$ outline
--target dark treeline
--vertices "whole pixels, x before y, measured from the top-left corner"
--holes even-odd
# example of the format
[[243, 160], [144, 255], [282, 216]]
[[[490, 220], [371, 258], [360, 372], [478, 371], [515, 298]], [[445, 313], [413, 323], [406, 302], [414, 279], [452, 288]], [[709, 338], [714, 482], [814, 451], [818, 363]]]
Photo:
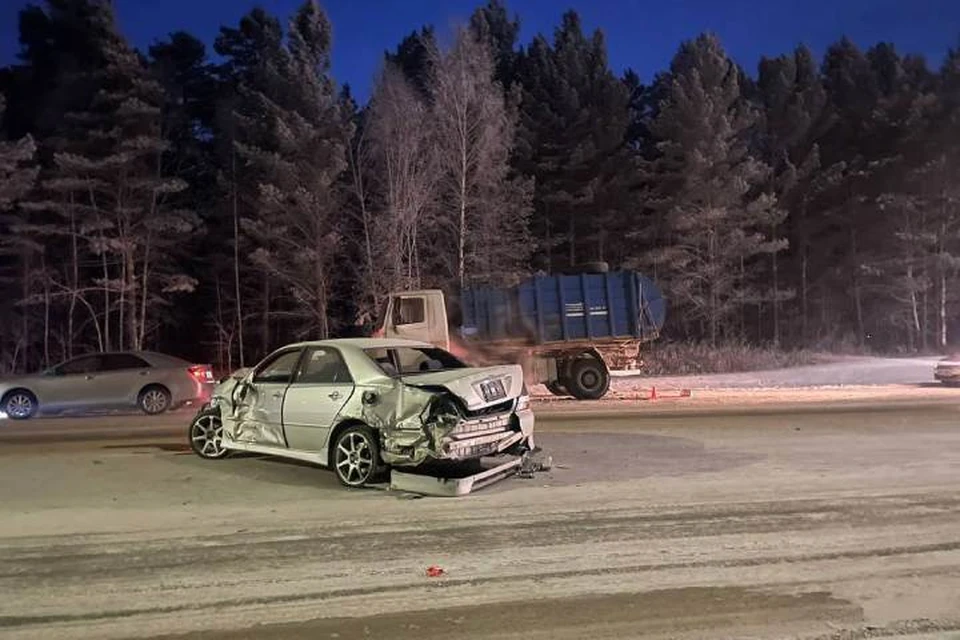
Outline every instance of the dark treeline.
[[754, 74], [738, 66], [710, 33], [680, 44], [669, 68], [651, 80], [610, 71], [602, 32], [585, 33], [575, 12], [564, 13], [553, 35], [519, 43], [519, 21], [497, 0], [480, 7], [443, 48], [432, 26], [423, 26], [385, 54], [369, 103], [360, 106], [330, 74], [332, 28], [321, 7], [309, 0], [286, 22], [259, 8], [220, 30], [212, 48], [180, 31], [138, 52], [121, 35], [107, 1], [49, 0], [20, 13], [20, 60], [0, 72], [2, 127], [0, 134], [0, 370], [29, 370], [92, 349], [156, 348], [230, 367], [248, 362], [285, 341], [368, 331], [390, 290], [440, 286], [453, 297], [464, 283], [501, 282], [593, 261], [642, 270], [660, 282], [671, 305], [667, 335], [676, 340], [832, 349], [858, 347], [905, 351], [943, 349], [955, 339], [960, 249], [960, 51], [953, 50], [935, 67], [884, 42], [864, 51], [842, 38], [818, 61], [806, 47], [761, 61]]

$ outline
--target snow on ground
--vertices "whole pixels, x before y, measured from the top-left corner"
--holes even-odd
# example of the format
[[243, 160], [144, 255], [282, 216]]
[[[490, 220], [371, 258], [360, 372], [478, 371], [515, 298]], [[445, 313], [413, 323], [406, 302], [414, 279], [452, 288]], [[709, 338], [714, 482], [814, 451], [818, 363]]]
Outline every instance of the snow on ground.
[[834, 386], [853, 386], [919, 384], [935, 383], [933, 375], [935, 365], [939, 357], [900, 358], [851, 357], [836, 362], [777, 370], [707, 375], [650, 377], [638, 376], [631, 372], [618, 372], [612, 385], [615, 390], [628, 390], [634, 388], [647, 388], [654, 385], [658, 387], [699, 389], [792, 388]]

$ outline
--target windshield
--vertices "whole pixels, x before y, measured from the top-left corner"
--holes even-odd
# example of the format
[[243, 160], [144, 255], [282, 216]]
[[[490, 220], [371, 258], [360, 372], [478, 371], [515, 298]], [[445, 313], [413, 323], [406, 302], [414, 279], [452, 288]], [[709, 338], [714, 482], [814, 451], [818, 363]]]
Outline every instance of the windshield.
[[466, 364], [447, 351], [434, 347], [397, 347], [389, 349], [382, 348], [365, 350], [366, 355], [372, 359], [383, 371], [392, 377], [400, 375], [411, 375], [456, 369], [467, 368]]

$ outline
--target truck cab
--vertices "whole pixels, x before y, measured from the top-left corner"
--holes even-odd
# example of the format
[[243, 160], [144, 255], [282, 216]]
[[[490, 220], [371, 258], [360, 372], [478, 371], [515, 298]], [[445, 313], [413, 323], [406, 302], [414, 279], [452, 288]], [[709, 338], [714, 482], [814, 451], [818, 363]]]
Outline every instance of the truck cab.
[[450, 350], [449, 323], [444, 295], [441, 290], [422, 290], [394, 293], [390, 295], [383, 317], [384, 319], [382, 326], [378, 328], [377, 334], [385, 337], [415, 340], [432, 344], [446, 350]]

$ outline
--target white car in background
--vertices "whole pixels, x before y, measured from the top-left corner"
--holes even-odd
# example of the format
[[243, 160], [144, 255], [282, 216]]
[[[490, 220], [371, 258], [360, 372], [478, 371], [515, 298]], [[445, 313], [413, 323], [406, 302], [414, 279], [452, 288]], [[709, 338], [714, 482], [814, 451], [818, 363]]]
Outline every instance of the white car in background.
[[445, 350], [431, 344], [399, 339], [354, 338], [291, 344], [275, 351], [254, 367], [235, 372], [217, 387], [208, 406], [200, 410], [189, 427], [189, 444], [199, 457], [218, 460], [232, 451], [244, 451], [302, 460], [333, 469], [339, 481], [346, 486], [364, 486], [391, 467], [416, 467], [432, 461], [471, 461], [502, 453], [521, 455], [534, 449], [533, 434], [534, 420], [520, 365], [470, 367]]
[[23, 420], [36, 415], [74, 410], [137, 408], [147, 414], [154, 415], [185, 404], [207, 402], [216, 383], [210, 365], [192, 363], [169, 355], [146, 351], [123, 352], [93, 353], [74, 358], [34, 375], [0, 379], [0, 410], [10, 419]]
[[934, 377], [946, 386], [960, 386], [960, 354], [950, 354], [937, 362], [934, 372]]

